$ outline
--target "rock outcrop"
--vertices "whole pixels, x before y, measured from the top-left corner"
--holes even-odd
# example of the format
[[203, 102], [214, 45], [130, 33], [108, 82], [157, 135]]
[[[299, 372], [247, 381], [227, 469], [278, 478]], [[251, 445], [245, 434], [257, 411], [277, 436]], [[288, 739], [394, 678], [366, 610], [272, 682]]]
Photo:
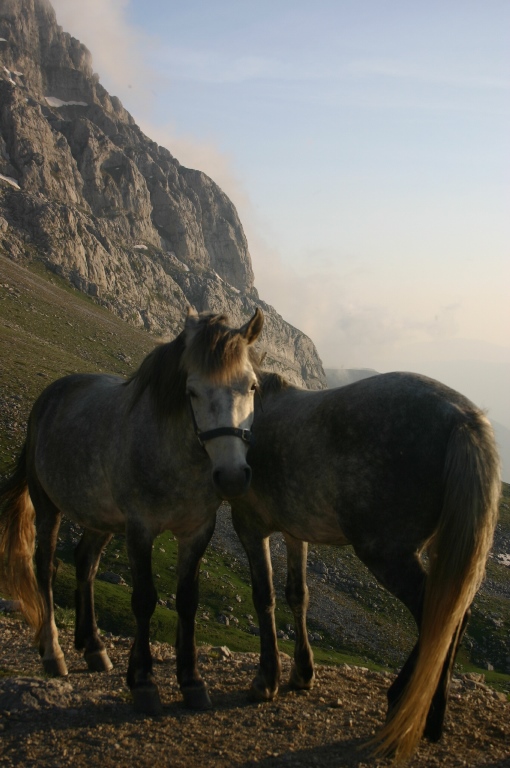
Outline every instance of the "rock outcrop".
[[308, 387], [321, 388], [327, 384], [321, 362], [312, 341], [283, 320], [272, 307], [259, 300], [246, 238], [232, 202], [209, 177], [197, 170], [185, 169], [171, 153], [146, 137], [117, 98], [108, 94], [98, 80], [87, 48], [60, 28], [48, 0], [0, 0], [0, 249], [15, 260], [38, 259], [124, 319], [157, 334], [177, 332], [188, 303], [200, 311], [227, 311], [235, 322], [245, 319], [259, 305], [265, 312], [266, 324], [261, 346], [267, 353], [267, 366]]

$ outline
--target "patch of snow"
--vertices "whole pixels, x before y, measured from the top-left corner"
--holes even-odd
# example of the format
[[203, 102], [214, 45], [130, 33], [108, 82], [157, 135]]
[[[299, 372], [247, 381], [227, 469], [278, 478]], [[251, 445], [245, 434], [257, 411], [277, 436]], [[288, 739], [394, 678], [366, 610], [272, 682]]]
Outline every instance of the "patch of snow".
[[3, 69], [7, 75], [8, 76], [8, 80], [11, 84], [16, 85], [15, 81], [12, 79], [12, 75], [11, 71], [4, 66], [3, 65]]
[[497, 557], [499, 563], [505, 566], [510, 567], [510, 554], [498, 554]]
[[143, 244], [136, 244], [138, 245], [134, 245], [134, 249], [139, 250], [148, 250], [147, 246]]
[[88, 103], [79, 101], [64, 101], [56, 97], [50, 96], [45, 96], [45, 100], [47, 101], [48, 105], [54, 107], [59, 108], [65, 106], [88, 106]]
[[6, 175], [0, 174], [0, 180], [7, 182], [9, 184], [15, 188], [19, 190], [21, 188], [20, 187], [18, 183], [14, 178], [5, 176]]
[[167, 251], [166, 254], [181, 268], [185, 271], [189, 271], [189, 267], [177, 257], [173, 251]]
[[0, 38], [0, 42], [9, 42], [4, 38]]

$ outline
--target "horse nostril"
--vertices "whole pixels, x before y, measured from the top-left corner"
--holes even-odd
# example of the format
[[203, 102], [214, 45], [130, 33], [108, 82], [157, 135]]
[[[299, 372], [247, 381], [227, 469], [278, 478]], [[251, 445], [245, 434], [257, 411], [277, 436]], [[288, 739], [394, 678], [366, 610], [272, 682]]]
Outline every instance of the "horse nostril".
[[248, 466], [247, 465], [244, 471], [246, 484], [248, 485], [251, 483], [251, 479], [252, 473], [251, 468]]

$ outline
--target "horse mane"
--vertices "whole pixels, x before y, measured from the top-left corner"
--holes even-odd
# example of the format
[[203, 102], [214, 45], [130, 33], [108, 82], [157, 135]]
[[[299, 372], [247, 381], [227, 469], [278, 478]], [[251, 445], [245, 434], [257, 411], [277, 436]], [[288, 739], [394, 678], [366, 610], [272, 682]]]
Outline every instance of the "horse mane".
[[289, 388], [291, 385], [289, 381], [279, 374], [267, 371], [260, 371], [258, 375], [259, 381], [259, 389], [262, 397], [267, 394], [278, 393]]
[[126, 385], [134, 384], [131, 409], [137, 404], [146, 389], [150, 391], [157, 413], [161, 417], [172, 415], [183, 411], [186, 406], [186, 380], [190, 371], [209, 378], [216, 384], [228, 382], [243, 370], [247, 353], [254, 369], [257, 369], [257, 358], [251, 347], [248, 347], [243, 336], [227, 325], [228, 318], [224, 315], [207, 314], [194, 318], [192, 328], [186, 327], [173, 341], [157, 346], [142, 362], [137, 371], [126, 381]]
[[172, 341], [155, 347], [145, 358], [138, 369], [125, 383], [125, 386], [133, 384], [133, 392], [130, 406], [132, 410], [138, 403], [146, 389], [148, 389], [154, 402], [158, 415], [169, 415], [184, 410], [186, 400], [185, 396], [186, 376], [180, 365], [185, 346], [184, 331]]

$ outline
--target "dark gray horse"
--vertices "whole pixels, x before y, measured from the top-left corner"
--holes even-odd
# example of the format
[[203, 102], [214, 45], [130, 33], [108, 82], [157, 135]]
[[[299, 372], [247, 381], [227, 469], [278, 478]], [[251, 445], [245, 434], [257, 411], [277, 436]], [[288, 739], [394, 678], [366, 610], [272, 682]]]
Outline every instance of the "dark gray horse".
[[[260, 668], [251, 688], [259, 699], [271, 699], [277, 694], [280, 672], [274, 617], [274, 598], [268, 542], [270, 532], [283, 531], [288, 551], [287, 599], [294, 613], [297, 637], [291, 685], [310, 688], [313, 678], [313, 659], [306, 632], [307, 587], [306, 564], [307, 542], [350, 546], [383, 586], [403, 602], [417, 621], [419, 640], [388, 693], [388, 720], [378, 737], [379, 751], [409, 757], [423, 733], [432, 740], [440, 738], [452, 666], [470, 605], [483, 575], [497, 517], [500, 490], [499, 463], [491, 427], [484, 414], [464, 397], [437, 382], [418, 375], [397, 373], [372, 377], [339, 389], [312, 392], [296, 388], [274, 374], [261, 374], [262, 404], [256, 408], [253, 430], [255, 441], [247, 456], [253, 473], [249, 494], [232, 502], [233, 523], [248, 555], [252, 574], [253, 597], [259, 620], [261, 640]], [[427, 551], [429, 566], [425, 569], [421, 554]]]
[[[30, 414], [27, 437], [15, 472], [0, 490], [0, 573], [9, 592], [20, 599], [27, 619], [34, 628], [46, 673], [65, 676], [67, 669], [55, 626], [52, 583], [55, 574], [54, 557], [61, 512], [86, 529], [75, 553], [77, 581], [75, 645], [82, 650], [90, 670], [108, 670], [112, 666], [96, 628], [92, 587], [101, 553], [115, 532], [125, 533], [133, 583], [132, 604], [137, 626], [126, 677], [137, 709], [157, 713], [162, 707], [153, 677], [148, 628], [157, 600], [151, 569], [152, 541], [164, 530], [171, 529], [179, 541], [177, 598], [178, 628], [176, 645], [178, 680], [186, 703], [197, 708], [210, 706], [207, 690], [197, 670], [194, 621], [198, 602], [199, 563], [213, 532], [219, 498], [232, 498], [247, 491], [252, 473], [246, 462], [257, 382], [250, 347], [262, 330], [263, 316], [259, 309], [241, 329], [229, 328], [225, 315], [188, 315], [183, 332], [172, 342], [157, 347], [128, 381], [109, 375], [72, 375], [54, 382], [41, 394]], [[36, 535], [35, 576], [33, 561]]]

